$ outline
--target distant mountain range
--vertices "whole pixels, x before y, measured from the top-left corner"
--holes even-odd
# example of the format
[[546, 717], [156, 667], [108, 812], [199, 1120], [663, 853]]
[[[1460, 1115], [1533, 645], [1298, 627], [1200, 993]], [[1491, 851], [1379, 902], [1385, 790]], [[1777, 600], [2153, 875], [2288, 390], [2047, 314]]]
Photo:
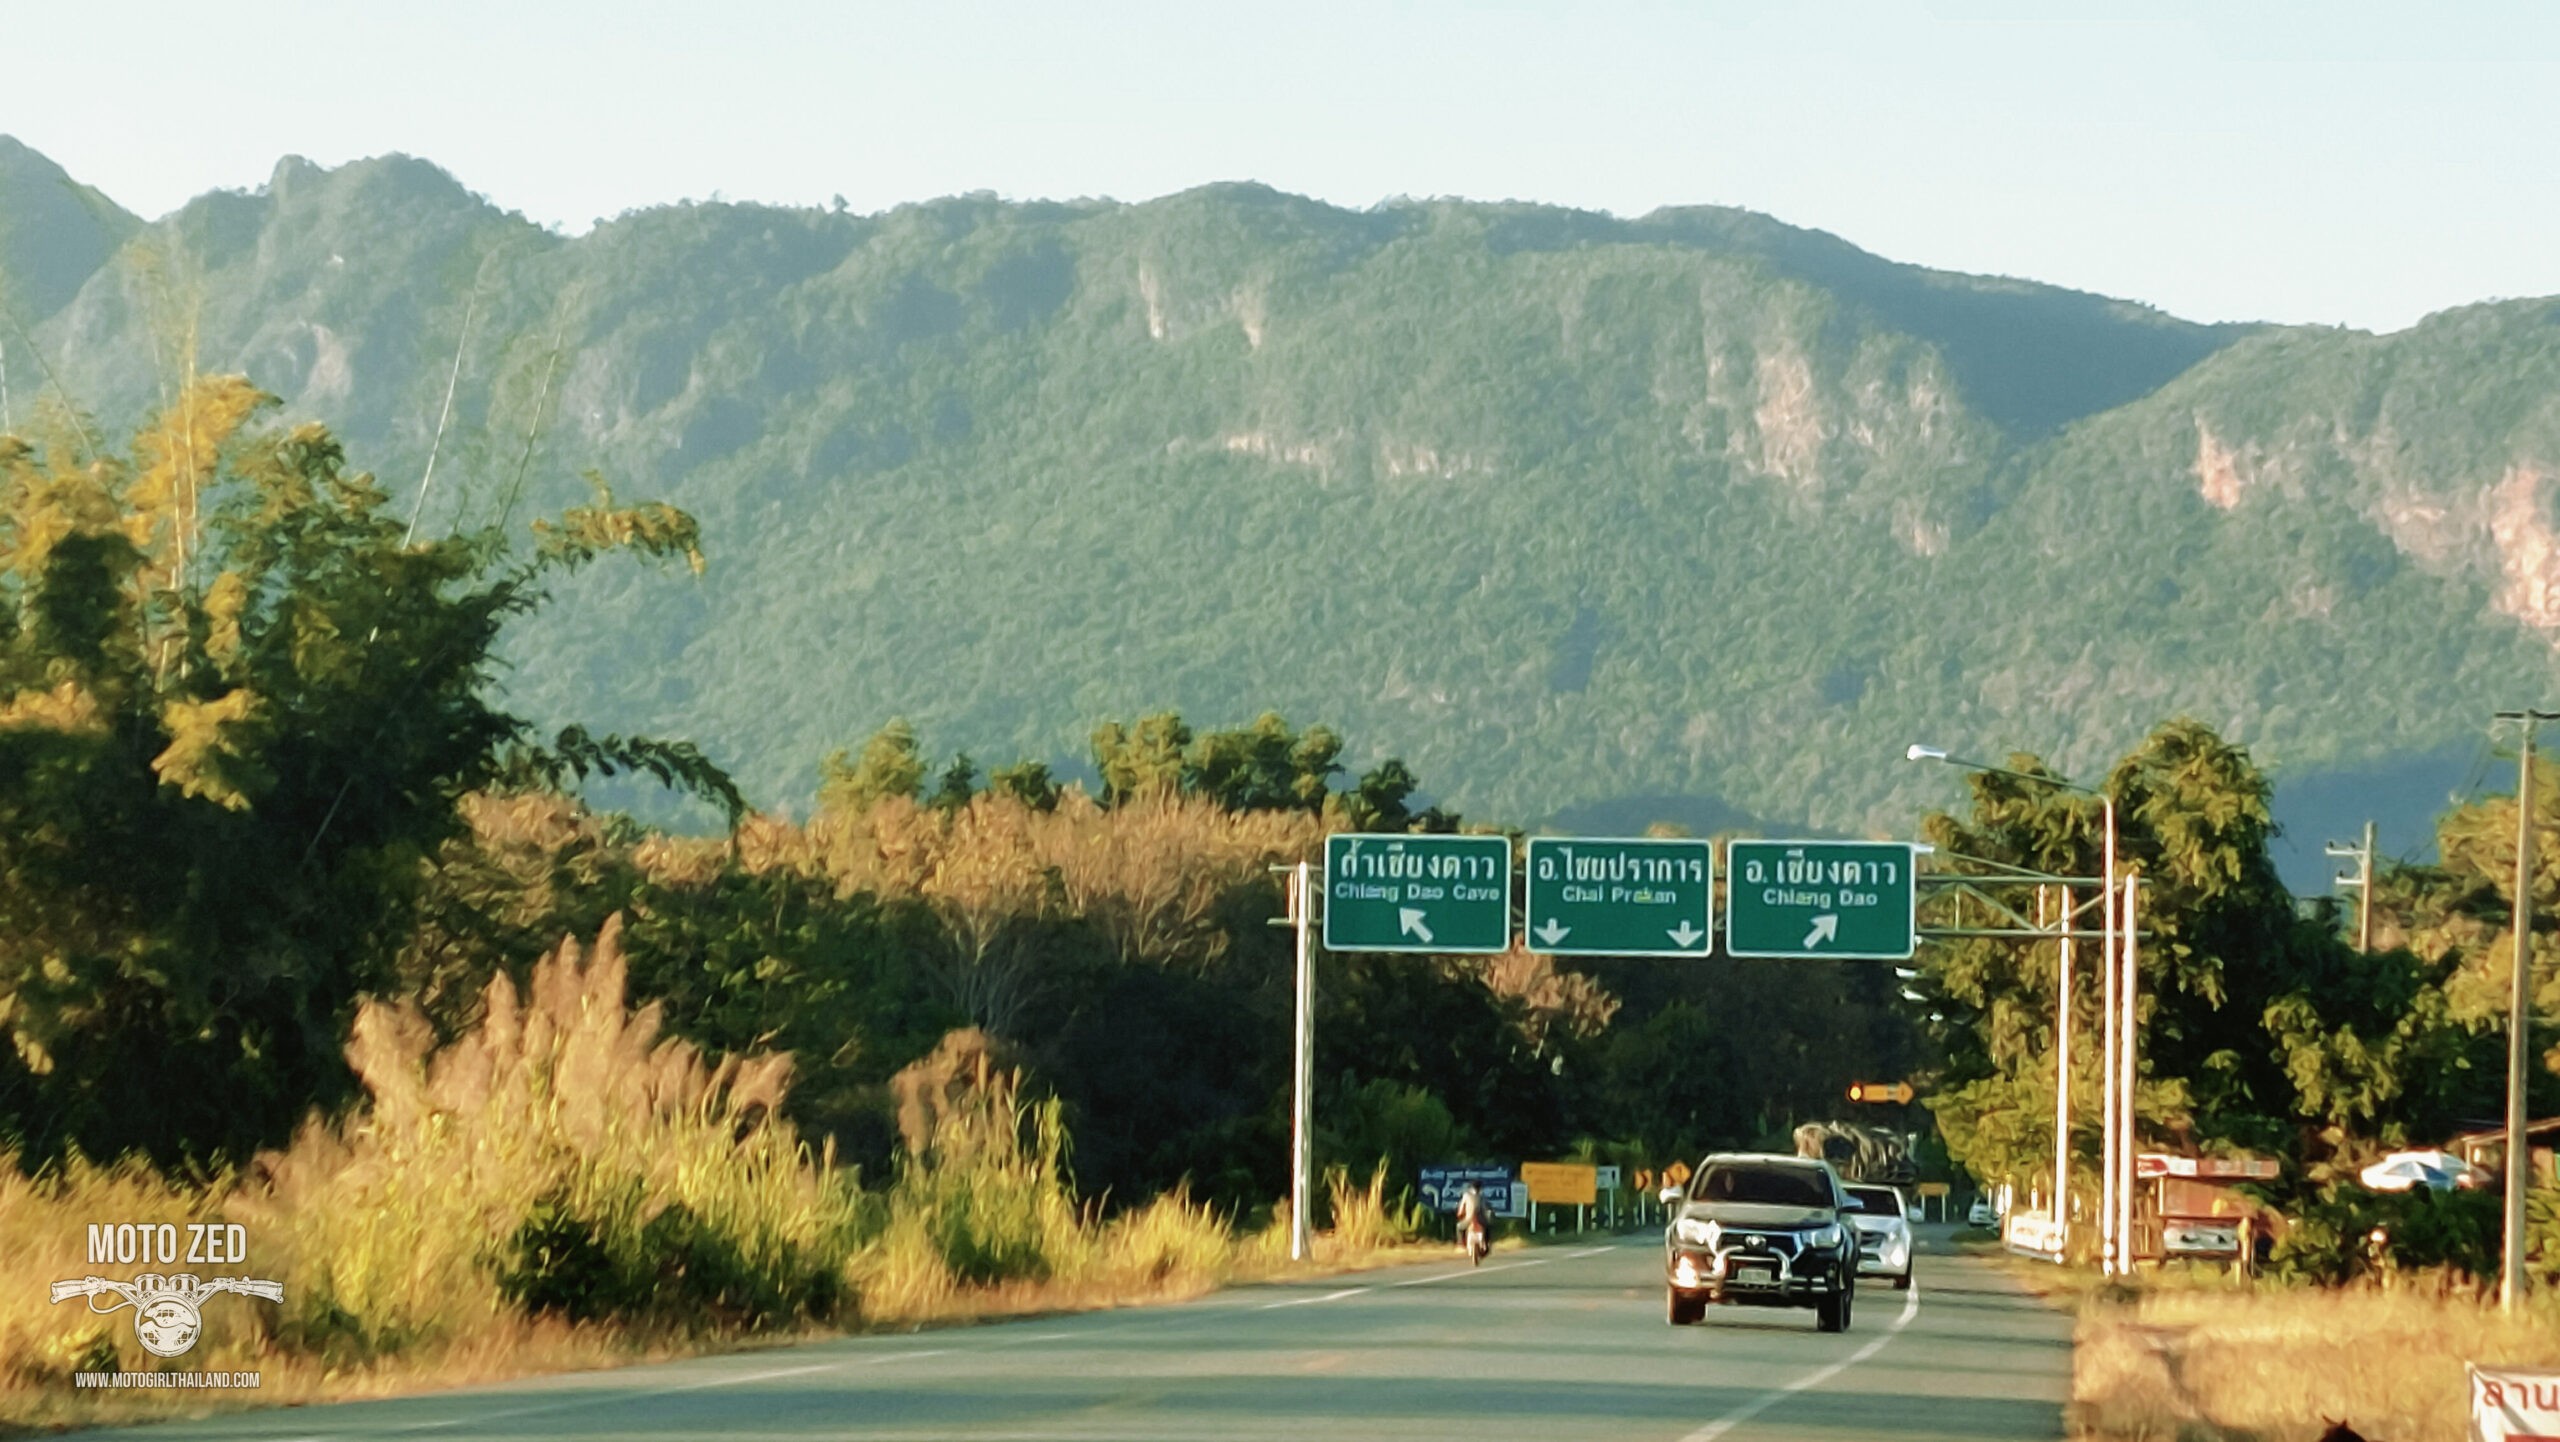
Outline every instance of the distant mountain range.
[[1343, 728], [1358, 762], [1401, 753], [1449, 805], [1513, 822], [1898, 832], [1959, 793], [1953, 776], [1899, 759], [1914, 739], [1989, 757], [2030, 749], [2088, 775], [2168, 714], [2191, 713], [2246, 743], [2285, 780], [2299, 885], [2320, 874], [2317, 834], [2379, 812], [2402, 850], [2478, 759], [2490, 709], [2553, 696], [2560, 608], [2560, 301], [2515, 299], [2444, 312], [2403, 333], [2190, 324], [2125, 300], [1899, 264], [1750, 212], [1694, 207], [1629, 219], [1529, 205], [1426, 201], [1347, 211], [1252, 185], [1219, 185], [1140, 204], [950, 198], [868, 215], [711, 203], [638, 210], [572, 239], [494, 207], [427, 162], [392, 156], [328, 170], [288, 158], [258, 193], [216, 192], [148, 225], [17, 143], [0, 138], [0, 251], [9, 405], [22, 418], [43, 383], [28, 338], [80, 407], [120, 425], [157, 403], [192, 332], [200, 366], [237, 369], [339, 432], [411, 502], [453, 381], [429, 523], [517, 523], [583, 495], [582, 469], [700, 516], [713, 566], [700, 582], [603, 567], [512, 640], [515, 694], [532, 711], [699, 739], [766, 804], [806, 805], [821, 756], [904, 714], [936, 752], [1076, 762], [1096, 721], [1170, 707], [1213, 725], [1270, 710]]

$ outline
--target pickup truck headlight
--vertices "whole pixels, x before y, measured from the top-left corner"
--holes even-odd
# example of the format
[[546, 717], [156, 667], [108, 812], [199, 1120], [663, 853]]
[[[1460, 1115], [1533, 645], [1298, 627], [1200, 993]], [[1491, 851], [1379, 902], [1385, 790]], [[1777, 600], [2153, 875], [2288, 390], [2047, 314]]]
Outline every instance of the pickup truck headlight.
[[1822, 1225], [1809, 1233], [1807, 1239], [1810, 1246], [1821, 1249], [1836, 1249], [1843, 1245], [1844, 1235], [1842, 1227], [1836, 1223]]
[[1684, 1217], [1675, 1222], [1675, 1236], [1682, 1242], [1711, 1249], [1715, 1247], [1720, 1236], [1720, 1229], [1715, 1221]]

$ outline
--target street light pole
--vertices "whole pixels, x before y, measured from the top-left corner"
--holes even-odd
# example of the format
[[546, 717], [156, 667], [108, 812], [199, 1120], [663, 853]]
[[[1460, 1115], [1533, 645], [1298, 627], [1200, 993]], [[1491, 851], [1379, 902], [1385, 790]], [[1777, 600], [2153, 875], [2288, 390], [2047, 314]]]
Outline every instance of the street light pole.
[[2067, 1259], [2069, 1236], [2070, 1088], [2073, 961], [2074, 953], [2071, 921], [2074, 913], [2073, 894], [2069, 886], [2061, 889], [2061, 933], [2058, 950], [2057, 1013], [2056, 1042], [2057, 1064], [2053, 1209], [2057, 1260]]
[[2521, 721], [2523, 730], [2518, 794], [2517, 852], [2511, 925], [2514, 935], [2504, 1153], [2501, 1309], [2511, 1315], [2521, 1307], [2524, 1292], [2525, 1206], [2529, 1167], [2527, 1089], [2532, 966], [2535, 730], [2539, 721], [2560, 719], [2560, 713], [2529, 710], [2498, 713], [2498, 719]]
[[[2130, 1243], [2117, 1235], [2120, 1208], [2119, 1175], [2129, 1190], [2132, 1167], [2130, 1162], [2131, 950], [2125, 928], [2120, 928], [2117, 893], [2118, 815], [2112, 794], [2052, 776], [2037, 775], [1954, 757], [1944, 750], [1915, 743], [1906, 749], [1906, 761], [1935, 761], [1980, 773], [1999, 775], [2094, 797], [2101, 802], [2103, 822], [2102, 880], [2103, 1074], [2101, 1205], [2102, 1268], [2116, 1274], [2120, 1249], [2125, 1257], [2121, 1270], [2130, 1271]], [[2067, 1213], [2070, 976], [2069, 953], [2072, 908], [2065, 890], [2063, 979], [2057, 1002], [2057, 1220]], [[2124, 959], [2126, 996], [2119, 1038], [2118, 972], [2120, 951]], [[2124, 1096], [2118, 1097], [2119, 1053], [2124, 1061]]]
[[2122, 1043], [2117, 1023], [2118, 956], [2122, 940], [2116, 891], [2118, 834], [2117, 815], [2112, 795], [2101, 794], [2104, 818], [2103, 866], [2103, 1012], [2102, 1020], [2104, 1067], [2101, 1090], [2103, 1100], [2101, 1205], [2102, 1271], [2112, 1276], [2119, 1270], [2115, 1199], [2118, 1153], [2121, 1148], [2117, 1123], [2115, 1062]]
[[2130, 1276], [2133, 1271], [2136, 1252], [2134, 1227], [2135, 1145], [2135, 1088], [2137, 1041], [2138, 915], [2141, 876], [2132, 873], [2123, 879], [2122, 930], [2119, 935], [2122, 952], [2122, 975], [2119, 987], [2120, 1033], [2117, 1060], [2121, 1075], [2115, 1087], [2120, 1114], [2111, 1124], [2117, 1135], [2116, 1158], [2118, 1169], [2115, 1193], [2118, 1212], [2115, 1228], [2117, 1243], [2117, 1274]]

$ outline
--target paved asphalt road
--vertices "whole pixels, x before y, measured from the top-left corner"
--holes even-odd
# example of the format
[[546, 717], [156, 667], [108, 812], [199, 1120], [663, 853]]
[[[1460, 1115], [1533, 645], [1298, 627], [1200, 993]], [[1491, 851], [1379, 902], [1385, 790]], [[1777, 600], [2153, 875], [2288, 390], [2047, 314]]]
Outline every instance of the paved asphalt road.
[[1864, 1286], [1847, 1335], [1818, 1334], [1810, 1311], [1714, 1309], [1696, 1329], [1665, 1325], [1658, 1241], [1650, 1237], [1498, 1254], [1478, 1271], [1442, 1262], [1300, 1284], [1238, 1288], [1186, 1305], [818, 1344], [390, 1401], [246, 1414], [125, 1434], [164, 1439], [580, 1439], [740, 1438], [761, 1441], [980, 1439], [985, 1442], [1246, 1442], [1381, 1438], [1545, 1442], [1863, 1442], [1867, 1439], [2059, 1438], [2070, 1365], [2069, 1320], [2025, 1296], [1986, 1262], [1931, 1249], [1912, 1293]]

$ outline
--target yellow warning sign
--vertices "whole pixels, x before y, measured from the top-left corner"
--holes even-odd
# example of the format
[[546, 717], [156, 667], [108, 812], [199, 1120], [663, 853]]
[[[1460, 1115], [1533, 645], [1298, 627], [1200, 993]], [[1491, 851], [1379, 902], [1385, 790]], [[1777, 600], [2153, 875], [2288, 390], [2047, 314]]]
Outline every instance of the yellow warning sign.
[[1590, 1205], [1597, 1201], [1597, 1168], [1591, 1164], [1525, 1162], [1520, 1165], [1520, 1178], [1528, 1186], [1533, 1203], [1551, 1205]]

